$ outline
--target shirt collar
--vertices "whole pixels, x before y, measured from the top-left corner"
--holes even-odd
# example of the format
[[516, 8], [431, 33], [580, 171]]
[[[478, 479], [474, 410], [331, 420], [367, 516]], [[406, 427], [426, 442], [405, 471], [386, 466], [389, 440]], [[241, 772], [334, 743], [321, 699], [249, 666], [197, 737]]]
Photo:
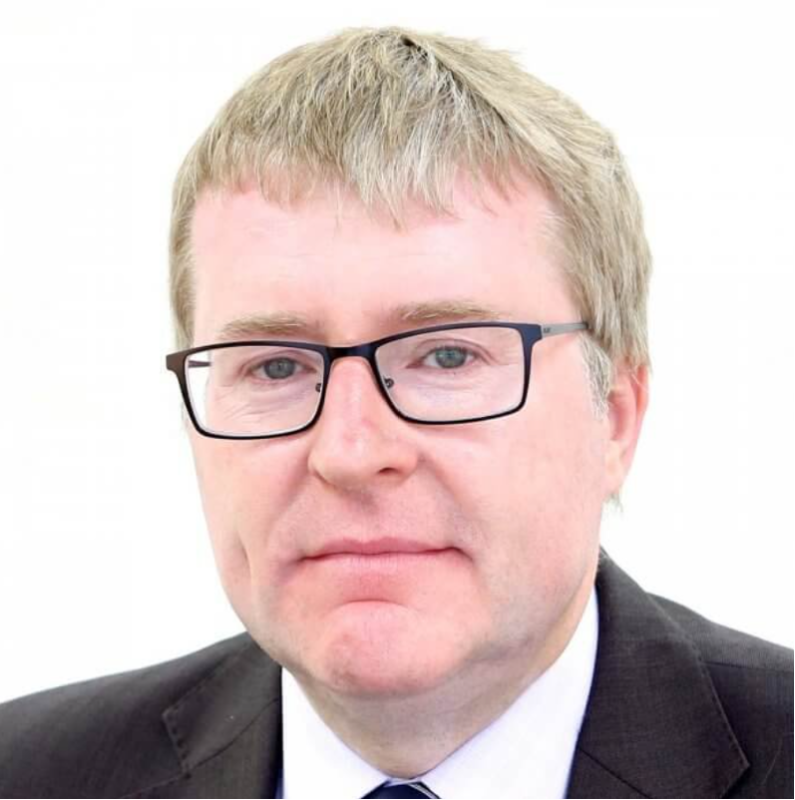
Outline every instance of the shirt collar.
[[[596, 592], [592, 590], [587, 606], [571, 639], [557, 660], [497, 719], [470, 739], [433, 769], [418, 778], [441, 798], [523, 797], [564, 798], [577, 739], [587, 703], [595, 664], [598, 634], [598, 614]], [[292, 675], [282, 670], [284, 753], [281, 796], [286, 798], [325, 797], [360, 797], [390, 778], [366, 762], [343, 743], [316, 713]]]

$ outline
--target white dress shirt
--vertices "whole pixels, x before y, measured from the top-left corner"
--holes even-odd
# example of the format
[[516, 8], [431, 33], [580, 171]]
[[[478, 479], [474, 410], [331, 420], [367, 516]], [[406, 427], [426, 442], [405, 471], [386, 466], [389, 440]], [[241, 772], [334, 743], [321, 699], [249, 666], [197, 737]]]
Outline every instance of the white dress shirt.
[[[598, 634], [598, 615], [596, 593], [594, 589], [574, 635], [561, 655], [503, 714], [465, 743], [434, 768], [413, 780], [420, 780], [441, 798], [564, 798], [577, 739], [587, 703], [595, 663]], [[318, 715], [291, 674], [282, 670], [283, 708], [283, 769], [278, 798], [360, 798], [390, 778], [363, 760], [343, 743]], [[396, 783], [408, 782], [397, 778]]]

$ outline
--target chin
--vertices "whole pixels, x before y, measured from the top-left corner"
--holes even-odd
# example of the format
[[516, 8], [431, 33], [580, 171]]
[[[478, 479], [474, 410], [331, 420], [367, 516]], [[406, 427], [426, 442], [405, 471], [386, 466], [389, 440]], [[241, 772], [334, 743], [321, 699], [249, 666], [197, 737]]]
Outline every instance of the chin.
[[379, 697], [420, 695], [450, 678], [461, 658], [460, 637], [453, 637], [460, 644], [455, 647], [447, 647], [450, 638], [431, 625], [425, 626], [412, 614], [403, 609], [385, 608], [362, 613], [363, 609], [345, 619], [329, 625], [307, 654], [309, 663], [300, 665], [317, 681], [335, 693], [364, 697]]
[[340, 695], [354, 696], [358, 698], [390, 698], [417, 696], [429, 691], [444, 681], [447, 675], [447, 670], [429, 668], [428, 663], [419, 663], [408, 651], [401, 657], [396, 658], [387, 663], [382, 659], [359, 658], [355, 660], [339, 661], [324, 665], [320, 675], [313, 676], [329, 690]]

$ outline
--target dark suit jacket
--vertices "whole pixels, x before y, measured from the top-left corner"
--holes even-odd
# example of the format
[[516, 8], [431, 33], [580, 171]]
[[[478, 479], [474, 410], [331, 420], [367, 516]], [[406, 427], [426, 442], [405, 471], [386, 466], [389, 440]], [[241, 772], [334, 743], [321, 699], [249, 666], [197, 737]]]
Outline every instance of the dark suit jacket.
[[[600, 636], [594, 681], [574, 759], [568, 797], [793, 797], [793, 652], [717, 625], [674, 603], [648, 594], [605, 556], [597, 580], [600, 615]], [[217, 798], [274, 797], [281, 762], [281, 705], [279, 669], [247, 635], [240, 635], [188, 656], [161, 665], [43, 692], [0, 705], [0, 797], [122, 797]]]

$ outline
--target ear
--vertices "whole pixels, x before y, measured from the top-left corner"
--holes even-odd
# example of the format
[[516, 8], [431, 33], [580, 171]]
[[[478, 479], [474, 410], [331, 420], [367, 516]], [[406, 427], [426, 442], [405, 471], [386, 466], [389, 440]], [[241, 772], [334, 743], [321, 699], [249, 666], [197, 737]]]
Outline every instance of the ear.
[[605, 481], [606, 497], [616, 495], [623, 484], [631, 466], [649, 398], [648, 367], [629, 368], [624, 362], [614, 366], [613, 382], [608, 399], [608, 439], [605, 454]]

